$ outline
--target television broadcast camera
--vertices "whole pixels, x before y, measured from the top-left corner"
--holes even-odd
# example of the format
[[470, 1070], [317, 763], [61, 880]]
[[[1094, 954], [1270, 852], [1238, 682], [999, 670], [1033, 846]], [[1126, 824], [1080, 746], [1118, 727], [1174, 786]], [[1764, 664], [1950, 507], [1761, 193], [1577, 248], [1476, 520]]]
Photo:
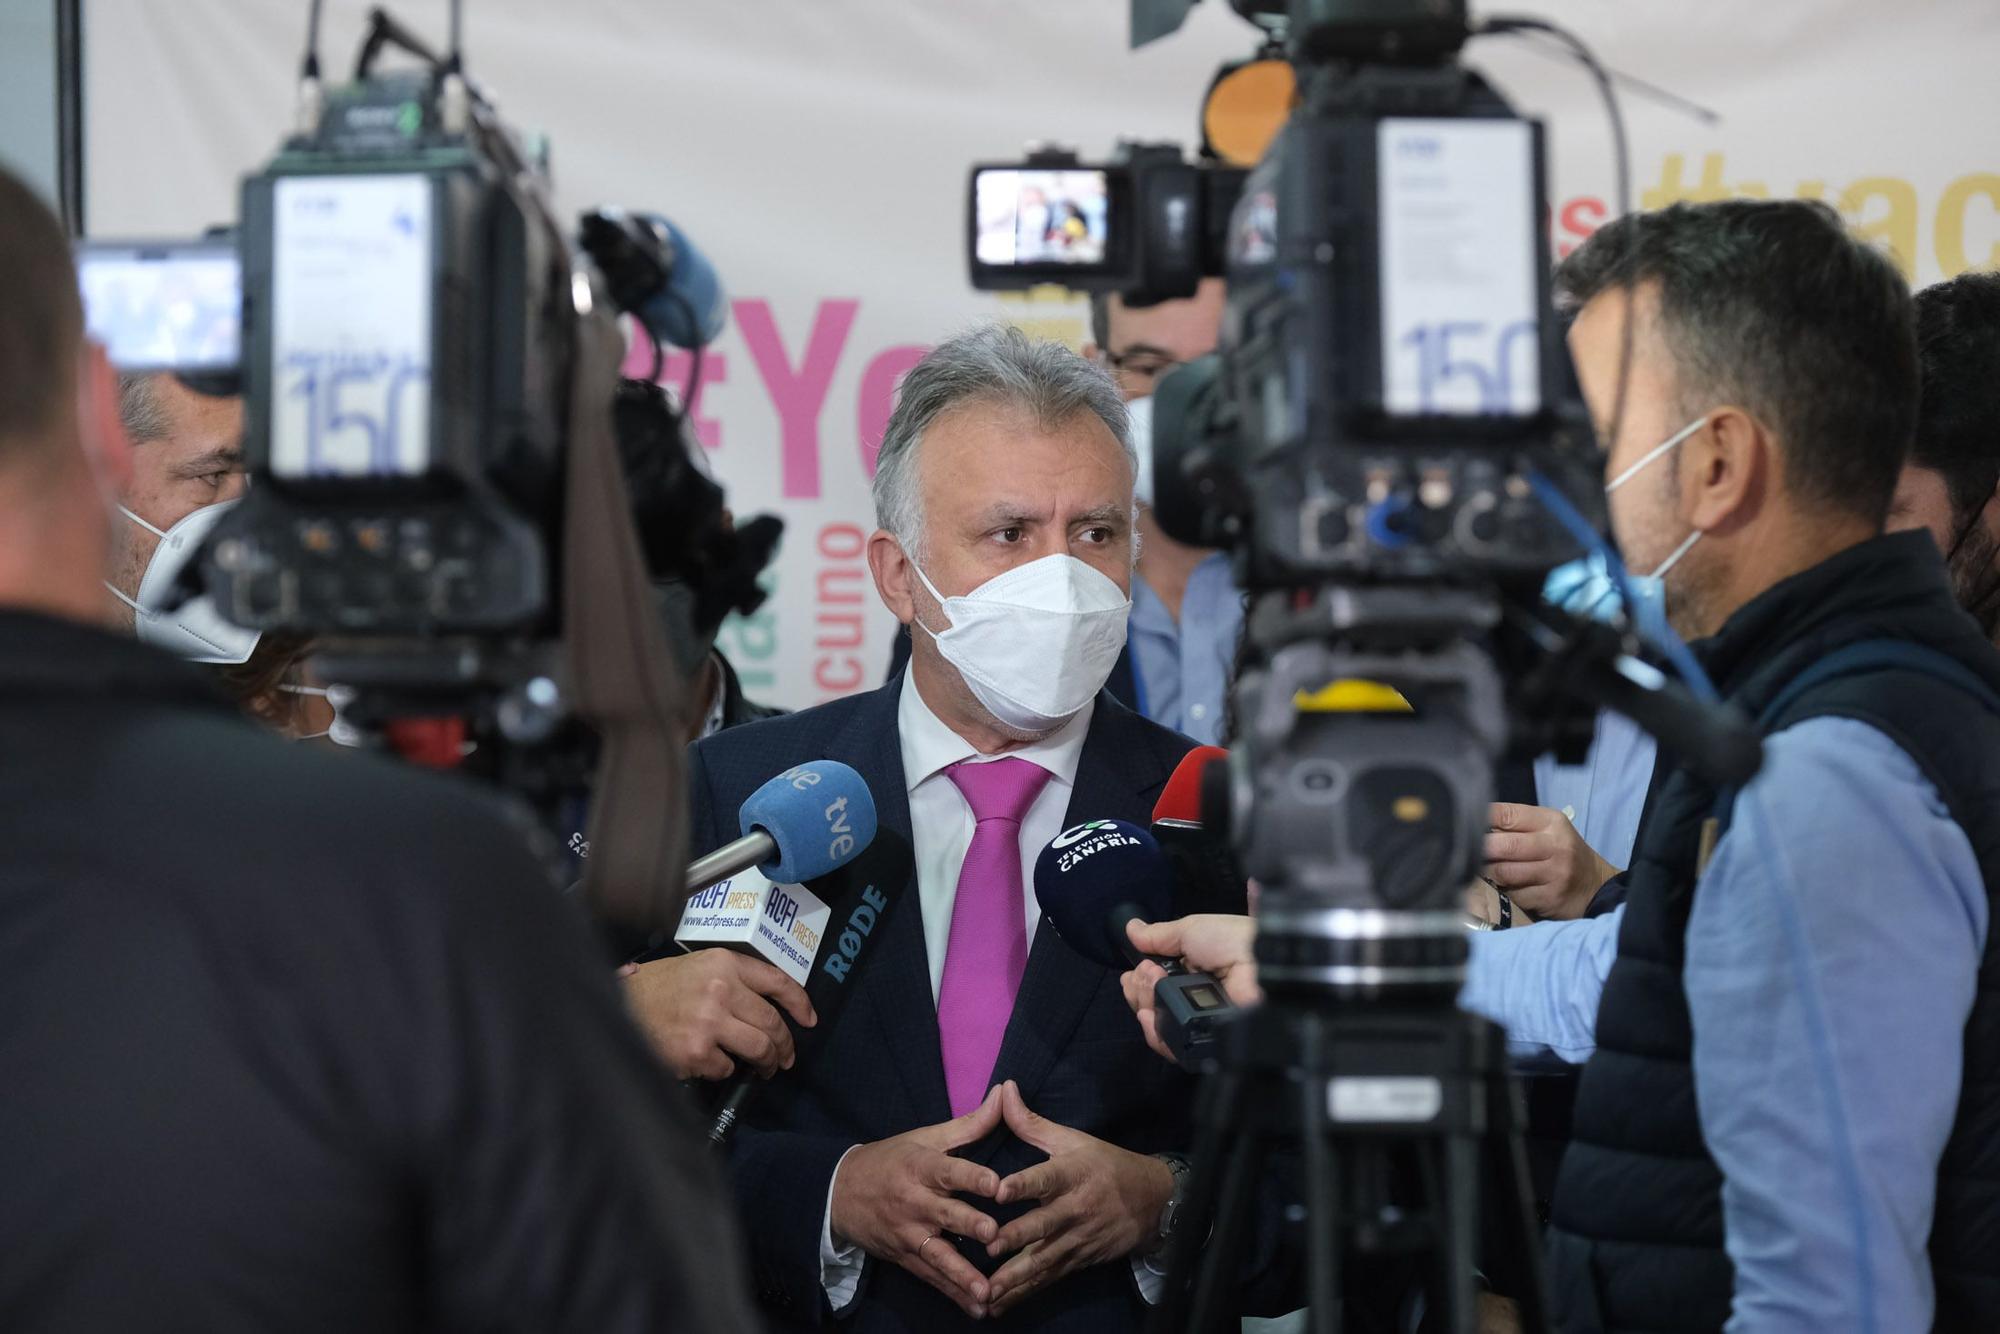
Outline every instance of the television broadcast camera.
[[[376, 8], [349, 84], [321, 89], [313, 2], [296, 129], [266, 168], [244, 180], [235, 246], [139, 248], [129, 257], [87, 246], [82, 269], [149, 261], [159, 286], [201, 277], [217, 292], [216, 261], [240, 256], [240, 362], [231, 338], [167, 340], [168, 356], [135, 351], [121, 368], [237, 374], [245, 404], [247, 497], [218, 523], [183, 594], [209, 598], [222, 617], [248, 629], [310, 637], [318, 676], [355, 692], [343, 716], [415, 761], [473, 769], [528, 799], [551, 823], [591, 807], [585, 893], [602, 914], [644, 926], [671, 921], [682, 895], [681, 827], [659, 815], [680, 805], [685, 647], [705, 644], [728, 612], [754, 609], [781, 524], [771, 517], [731, 526], [718, 488], [696, 464], [683, 408], [653, 382], [619, 381], [625, 312], [647, 338], [697, 349], [718, 334], [726, 306], [706, 261], [664, 220], [605, 208], [584, 215], [575, 246], [552, 213], [545, 160], [504, 123], [461, 64], [457, 0], [444, 56]], [[392, 46], [416, 58], [416, 69], [377, 71], [377, 60]]]
[[[1757, 765], [1756, 739], [1737, 718], [1705, 708], [1633, 659], [1619, 629], [1571, 619], [1538, 597], [1549, 571], [1603, 541], [1602, 461], [1551, 304], [1544, 132], [1456, 57], [1469, 36], [1547, 26], [1528, 19], [1471, 23], [1464, 0], [1232, 0], [1291, 66], [1296, 91], [1283, 124], [1251, 171], [1161, 146], [1129, 146], [1100, 166], [1052, 152], [973, 168], [967, 206], [973, 285], [1005, 290], [1054, 281], [1142, 305], [1191, 295], [1203, 275], [1228, 279], [1219, 352], [1167, 372], [1153, 392], [1154, 514], [1170, 538], [1229, 550], [1252, 605], [1228, 784], [1203, 824], [1226, 830], [1261, 895], [1255, 951], [1268, 1002], [1229, 1027], [1202, 1102], [1196, 1174], [1177, 1233], [1160, 1330], [1220, 1328], [1259, 1163], [1282, 1143], [1303, 1151], [1313, 1331], [1337, 1329], [1350, 1286], [1344, 1256], [1430, 1254], [1429, 1310], [1451, 1331], [1474, 1329], [1475, 1236], [1482, 1208], [1508, 1210], [1493, 1236], [1534, 1237], [1499, 1030], [1454, 1008], [1468, 948], [1458, 905], [1479, 874], [1497, 763], [1506, 755], [1580, 757], [1600, 704], [1624, 709], [1710, 771], [1744, 777]], [[1177, 29], [1194, 0], [1133, 0], [1134, 46]], [[1511, 1259], [1531, 1328], [1539, 1327], [1540, 1284], [1530, 1243]]]

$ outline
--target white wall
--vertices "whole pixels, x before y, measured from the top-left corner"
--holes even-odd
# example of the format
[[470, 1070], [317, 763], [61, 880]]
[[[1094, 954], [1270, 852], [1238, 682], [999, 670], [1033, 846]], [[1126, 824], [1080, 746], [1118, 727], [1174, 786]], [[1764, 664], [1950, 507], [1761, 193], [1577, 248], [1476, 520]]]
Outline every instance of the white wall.
[[[871, 457], [896, 375], [919, 347], [976, 318], [1009, 317], [1073, 342], [1085, 337], [1081, 303], [1009, 301], [967, 289], [960, 250], [963, 173], [970, 160], [1013, 154], [1027, 139], [1056, 138], [1103, 150], [1117, 134], [1192, 139], [1200, 96], [1216, 63], [1251, 51], [1254, 35], [1218, 0], [1202, 3], [1184, 32], [1136, 55], [1124, 50], [1122, 0], [468, 0], [467, 61], [517, 123], [552, 134], [559, 200], [566, 210], [605, 200], [662, 210], [684, 225], [716, 261], [738, 303], [732, 326], [712, 354], [698, 417], [739, 514], [775, 507], [791, 524], [772, 606], [724, 640], [755, 695], [797, 707], [880, 679], [892, 623], [877, 604], [856, 551], [872, 520], [866, 496]], [[1548, 0], [1511, 5], [1569, 23], [1611, 63], [1722, 112], [1714, 127], [1628, 96], [1636, 188], [1645, 204], [1730, 193], [1819, 194], [1896, 247], [1917, 280], [2000, 260], [2000, 7], [1989, 0]], [[183, 233], [234, 214], [233, 180], [268, 156], [289, 121], [305, 0], [89, 0], [89, 211], [95, 233]], [[1510, 43], [1489, 42], [1472, 54], [1521, 105], [1551, 118], [1557, 246], [1566, 249], [1607, 213], [1609, 141], [1590, 83], [1576, 70]], [[359, 0], [328, 0], [326, 67], [346, 71], [367, 5]], [[424, 31], [443, 34], [443, 0], [410, 0], [391, 6]]]
[[58, 191], [55, 0], [0, 0], [0, 162], [23, 178], [55, 208]]

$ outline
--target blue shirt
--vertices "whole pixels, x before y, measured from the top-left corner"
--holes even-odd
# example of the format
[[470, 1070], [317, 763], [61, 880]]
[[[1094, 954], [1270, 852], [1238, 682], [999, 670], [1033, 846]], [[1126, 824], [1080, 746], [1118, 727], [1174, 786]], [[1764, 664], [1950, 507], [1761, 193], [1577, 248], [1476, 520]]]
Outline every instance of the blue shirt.
[[1617, 868], [1628, 868], [1641, 813], [1655, 765], [1656, 745], [1653, 737], [1624, 715], [1606, 710], [1598, 713], [1592, 745], [1581, 764], [1559, 766], [1549, 754], [1536, 759], [1534, 769], [1538, 805], [1565, 813], [1588, 846]]
[[1234, 585], [1228, 559], [1219, 553], [1206, 557], [1190, 574], [1178, 621], [1142, 578], [1134, 578], [1128, 636], [1139, 695], [1138, 712], [1203, 744], [1219, 744], [1228, 687], [1244, 615], [1243, 592]]
[[[1972, 847], [1914, 761], [1879, 731], [1851, 718], [1810, 718], [1767, 739], [1763, 769], [1744, 792], [1698, 886], [1687, 933], [1684, 979], [1693, 1031], [1693, 1069], [1704, 1140], [1722, 1171], [1727, 1250], [1736, 1268], [1732, 1331], [1860, 1329], [1869, 1310], [1882, 1331], [1930, 1329], [1934, 1295], [1927, 1251], [1939, 1158], [1953, 1122], [1962, 1079], [1962, 1043], [1988, 927], [1988, 901]], [[1603, 917], [1476, 934], [1462, 1006], [1505, 1024], [1517, 1057], [1581, 1062], [1592, 1051], [1598, 999], [1615, 954], [1622, 908]]]

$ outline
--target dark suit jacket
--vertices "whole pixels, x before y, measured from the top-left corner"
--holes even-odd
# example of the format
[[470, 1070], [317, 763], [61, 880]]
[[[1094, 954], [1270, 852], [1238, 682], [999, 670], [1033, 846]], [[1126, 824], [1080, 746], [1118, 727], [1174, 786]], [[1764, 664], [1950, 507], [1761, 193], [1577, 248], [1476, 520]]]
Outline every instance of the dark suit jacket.
[[[829, 1186], [837, 1161], [849, 1147], [950, 1119], [918, 894], [912, 873], [883, 916], [843, 1010], [801, 1039], [798, 1063], [754, 1095], [732, 1151], [733, 1181], [751, 1247], [754, 1286], [772, 1329], [820, 1326], [830, 1318], [820, 1282], [819, 1247]], [[1043, 925], [1036, 935], [993, 1079], [1018, 1081], [1028, 1106], [1043, 1115], [1140, 1153], [1185, 1148], [1190, 1140], [1191, 1081], [1147, 1049], [1111, 970], [1085, 960]], [[908, 848], [911, 827], [897, 721], [901, 679], [870, 693], [724, 732], [698, 743], [691, 760], [693, 853], [702, 853], [735, 836], [738, 805], [762, 782], [791, 765], [823, 758], [849, 763], [866, 779], [876, 801], [881, 849]], [[838, 1323], [856, 1331], [1028, 1330], [1112, 1334], [1141, 1328], [1146, 1312], [1126, 1261], [1076, 1273], [997, 1322], [974, 1323], [936, 1291], [894, 1265], [870, 1259], [860, 1295]], [[1081, 755], [1066, 823], [1112, 817], [1144, 824], [1164, 783], [1193, 742], [1139, 717], [1101, 692]], [[1006, 1176], [1045, 1157], [1004, 1130], [964, 1153]], [[864, 859], [812, 885], [840, 921], [861, 887], [854, 878]]]
[[745, 696], [738, 674], [726, 656], [718, 649], [712, 651], [715, 661], [719, 664], [723, 697], [722, 728], [728, 729], [786, 714], [788, 710], [756, 703]]

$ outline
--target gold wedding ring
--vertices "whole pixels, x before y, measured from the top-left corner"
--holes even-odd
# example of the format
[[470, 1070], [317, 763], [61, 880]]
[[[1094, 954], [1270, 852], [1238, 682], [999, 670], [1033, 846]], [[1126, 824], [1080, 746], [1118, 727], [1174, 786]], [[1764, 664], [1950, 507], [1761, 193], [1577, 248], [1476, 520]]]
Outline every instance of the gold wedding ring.
[[918, 1256], [921, 1262], [924, 1258], [924, 1251], [931, 1242], [938, 1240], [940, 1234], [935, 1233], [926, 1237], [919, 1247]]

